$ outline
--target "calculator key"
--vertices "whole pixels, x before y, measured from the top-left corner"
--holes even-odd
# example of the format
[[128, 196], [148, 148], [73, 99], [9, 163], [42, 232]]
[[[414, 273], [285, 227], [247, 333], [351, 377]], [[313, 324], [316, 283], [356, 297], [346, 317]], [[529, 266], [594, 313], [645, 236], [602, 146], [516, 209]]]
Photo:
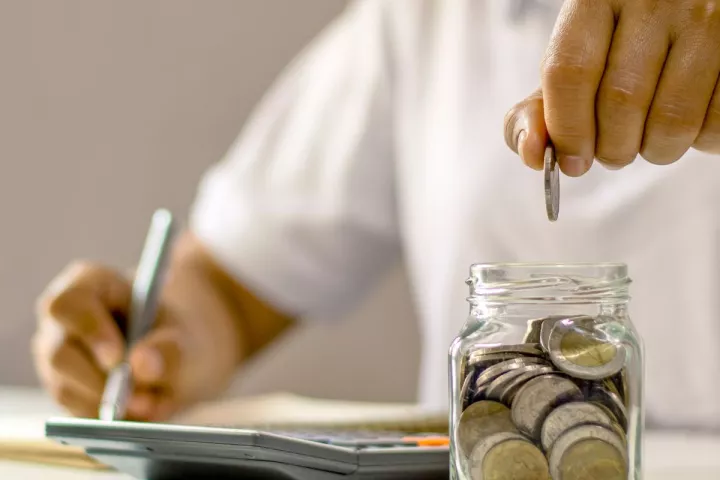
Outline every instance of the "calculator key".
[[449, 446], [449, 436], [424, 436], [422, 437], [405, 437], [403, 440], [410, 442], [414, 442], [418, 446], [425, 446], [430, 447], [435, 446], [439, 447], [444, 446]]

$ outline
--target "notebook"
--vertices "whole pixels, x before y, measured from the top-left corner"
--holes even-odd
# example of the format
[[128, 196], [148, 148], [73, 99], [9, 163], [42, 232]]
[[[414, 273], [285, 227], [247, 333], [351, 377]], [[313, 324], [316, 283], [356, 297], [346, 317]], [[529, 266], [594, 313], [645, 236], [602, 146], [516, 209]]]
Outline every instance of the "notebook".
[[9, 418], [3, 418], [0, 430], [0, 460], [7, 460], [66, 467], [97, 470], [104, 470], [108, 468], [87, 456], [82, 448], [65, 446], [44, 438], [44, 427], [45, 417], [38, 415], [17, 415]]
[[[312, 398], [286, 393], [275, 393], [266, 395], [233, 399], [204, 403], [173, 418], [169, 423], [185, 425], [195, 425], [252, 429], [299, 430], [305, 429], [331, 431], [336, 430], [382, 430], [447, 433], [448, 427], [448, 416], [445, 410], [429, 410], [414, 404], [346, 401]], [[4, 425], [0, 434], [0, 459], [13, 460], [85, 469], [102, 470], [108, 468], [86, 455], [82, 449], [65, 446], [44, 438], [44, 416], [15, 418], [9, 425]]]

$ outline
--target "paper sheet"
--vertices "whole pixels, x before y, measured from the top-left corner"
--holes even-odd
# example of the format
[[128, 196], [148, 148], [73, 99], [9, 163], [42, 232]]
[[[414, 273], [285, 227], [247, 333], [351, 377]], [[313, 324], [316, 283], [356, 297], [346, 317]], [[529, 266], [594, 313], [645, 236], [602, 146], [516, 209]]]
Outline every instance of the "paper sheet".
[[83, 449], [64, 445], [44, 438], [44, 427], [45, 417], [38, 415], [18, 415], [10, 418], [3, 418], [0, 428], [0, 460], [8, 460], [84, 469], [103, 470], [108, 468], [86, 455]]
[[400, 430], [439, 432], [447, 432], [448, 416], [445, 410], [436, 411], [428, 410], [416, 405], [400, 403], [377, 403], [318, 399], [283, 393], [270, 395], [208, 403], [202, 405], [175, 418], [173, 423], [191, 425], [224, 426], [250, 428], [294, 428]]

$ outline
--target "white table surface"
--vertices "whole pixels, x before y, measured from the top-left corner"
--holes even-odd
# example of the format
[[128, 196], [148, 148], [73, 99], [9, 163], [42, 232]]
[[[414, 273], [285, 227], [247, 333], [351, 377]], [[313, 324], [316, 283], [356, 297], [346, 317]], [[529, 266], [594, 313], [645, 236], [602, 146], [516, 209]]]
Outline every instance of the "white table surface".
[[[644, 480], [720, 480], [720, 436], [702, 434], [663, 432], [646, 432], [644, 467]], [[16, 435], [20, 438], [36, 437], [41, 439], [43, 431], [43, 423], [46, 418], [60, 413], [56, 406], [39, 391], [29, 389], [7, 388], [0, 388], [0, 438]], [[81, 471], [72, 469], [41, 466], [0, 460], [0, 479], [47, 480], [133, 480], [128, 476], [113, 472]]]

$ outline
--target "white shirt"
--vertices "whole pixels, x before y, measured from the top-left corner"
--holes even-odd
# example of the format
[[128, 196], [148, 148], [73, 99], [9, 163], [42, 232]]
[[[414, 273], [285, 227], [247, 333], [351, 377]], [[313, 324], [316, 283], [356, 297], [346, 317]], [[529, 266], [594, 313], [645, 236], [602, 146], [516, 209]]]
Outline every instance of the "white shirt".
[[466, 280], [471, 263], [513, 261], [626, 262], [633, 280], [630, 312], [646, 346], [646, 409], [648, 421], [667, 425], [720, 426], [720, 189], [720, 160], [692, 150], [673, 166], [656, 167], [639, 158], [626, 169], [610, 172], [597, 164], [582, 178], [561, 177], [561, 216], [556, 224], [546, 220], [541, 173], [525, 167], [503, 142], [503, 118], [508, 109], [539, 86], [539, 66], [559, 9], [559, 0], [524, 0], [528, 16], [512, 17], [515, 0], [369, 0], [353, 4], [292, 63], [261, 103], [226, 159], [212, 169], [202, 182], [191, 219], [194, 230], [239, 280], [282, 310], [298, 315], [321, 314], [349, 306], [394, 262], [406, 262], [423, 328], [420, 401], [431, 406], [447, 405], [448, 348], [468, 315]]

